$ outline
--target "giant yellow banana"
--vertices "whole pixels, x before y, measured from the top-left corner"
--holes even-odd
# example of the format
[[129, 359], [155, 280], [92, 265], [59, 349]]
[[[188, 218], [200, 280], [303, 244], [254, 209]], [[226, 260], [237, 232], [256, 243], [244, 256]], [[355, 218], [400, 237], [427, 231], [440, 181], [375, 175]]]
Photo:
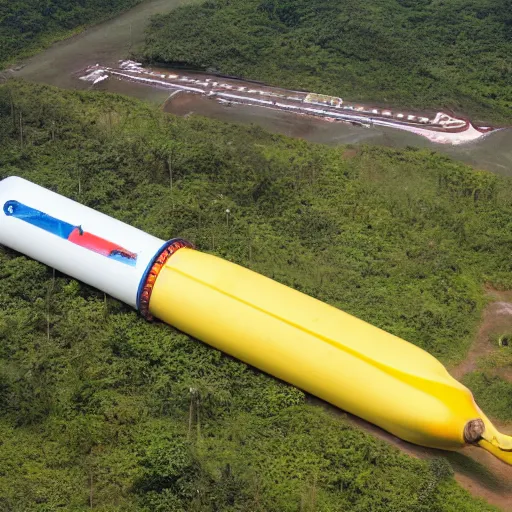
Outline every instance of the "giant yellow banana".
[[470, 391], [451, 376], [440, 362], [422, 349], [335, 308], [244, 268], [216, 257], [184, 247], [170, 257], [162, 267], [154, 285], [149, 303], [150, 314], [227, 353], [383, 428], [401, 438], [420, 445], [454, 451], [468, 443], [477, 443], [504, 461], [512, 465], [512, 437], [500, 434], [477, 406]]

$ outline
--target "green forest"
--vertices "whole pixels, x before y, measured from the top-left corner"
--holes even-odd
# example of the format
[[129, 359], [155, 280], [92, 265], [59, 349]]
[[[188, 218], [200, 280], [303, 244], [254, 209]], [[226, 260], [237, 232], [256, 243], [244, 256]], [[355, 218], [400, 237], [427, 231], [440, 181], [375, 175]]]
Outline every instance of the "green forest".
[[512, 8], [509, 0], [356, 0], [352, 1], [316, 0], [209, 0], [201, 4], [183, 7], [169, 14], [155, 17], [148, 31], [146, 43], [138, 56], [148, 61], [184, 66], [258, 80], [275, 85], [338, 96], [350, 101], [365, 101], [379, 104], [414, 108], [451, 109], [487, 122], [510, 123], [512, 118]]
[[136, 5], [140, 0], [0, 0], [0, 69], [11, 63], [16, 59], [26, 56], [49, 45], [56, 40], [69, 36], [73, 31], [86, 25], [103, 20], [113, 15]]
[[[342, 309], [425, 349], [451, 369], [465, 359], [490, 298], [489, 291], [512, 290], [512, 179], [473, 169], [428, 149], [363, 146], [330, 147], [271, 134], [255, 126], [238, 126], [196, 116], [174, 117], [138, 100], [102, 92], [76, 92], [10, 79], [0, 84], [0, 180], [16, 174], [163, 239], [183, 236], [200, 249], [235, 262]], [[461, 467], [490, 481], [490, 469], [465, 455], [426, 451], [426, 458], [413, 458], [363, 429], [351, 416], [159, 322], [149, 322], [127, 306], [101, 292], [0, 245], [0, 512], [331, 512], [498, 512], [495, 508], [468, 493], [454, 479]], [[343, 2], [328, 0], [209, 0], [153, 18], [137, 56], [147, 61], [203, 69], [346, 98], [413, 107], [455, 109], [495, 123], [510, 123], [512, 116], [512, 11], [509, 0], [382, 0]], [[0, 0], [0, 69], [90, 25], [136, 5], [142, 0]], [[512, 348], [497, 340], [512, 333], [492, 332], [495, 348], [461, 379], [491, 418], [509, 426], [512, 419]]]
[[[186, 237], [203, 250], [234, 261], [345, 310], [423, 347], [450, 366], [464, 358], [486, 302], [482, 284], [502, 289], [512, 287], [511, 236], [512, 180], [479, 172], [428, 150], [323, 146], [270, 134], [254, 126], [242, 127], [196, 117], [176, 118], [138, 101], [106, 93], [79, 93], [11, 80], [0, 87], [0, 179], [17, 174], [162, 238]], [[11, 512], [70, 510], [165, 512], [169, 511], [354, 512], [478, 512], [495, 510], [456, 485], [449, 459], [438, 456], [425, 460], [411, 458], [353, 425], [344, 413], [314, 403], [303, 392], [255, 370], [159, 322], [150, 323], [116, 300], [11, 250], [0, 247], [0, 510]], [[468, 376], [468, 385], [489, 402], [488, 381], [497, 393], [508, 390], [491, 365]], [[506, 402], [489, 411], [492, 417], [503, 418]]]

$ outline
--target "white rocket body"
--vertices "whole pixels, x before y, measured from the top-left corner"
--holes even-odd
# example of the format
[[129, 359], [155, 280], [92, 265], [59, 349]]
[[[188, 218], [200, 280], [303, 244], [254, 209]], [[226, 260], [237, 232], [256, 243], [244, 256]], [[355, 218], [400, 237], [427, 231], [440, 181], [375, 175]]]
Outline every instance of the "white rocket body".
[[164, 241], [110, 217], [18, 177], [11, 177], [0, 181], [0, 243], [92, 286], [136, 308], [139, 287], [148, 267], [164, 245]]

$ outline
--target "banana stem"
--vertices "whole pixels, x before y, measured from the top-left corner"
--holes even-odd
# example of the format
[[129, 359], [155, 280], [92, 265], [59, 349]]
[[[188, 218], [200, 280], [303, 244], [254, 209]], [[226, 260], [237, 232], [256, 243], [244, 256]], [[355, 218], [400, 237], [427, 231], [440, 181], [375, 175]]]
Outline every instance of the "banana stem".
[[475, 421], [481, 421], [484, 426], [484, 430], [481, 434], [481, 438], [476, 441], [478, 445], [488, 451], [501, 460], [512, 466], [512, 436], [500, 433], [488, 418], [480, 410], [482, 418], [483, 419]]

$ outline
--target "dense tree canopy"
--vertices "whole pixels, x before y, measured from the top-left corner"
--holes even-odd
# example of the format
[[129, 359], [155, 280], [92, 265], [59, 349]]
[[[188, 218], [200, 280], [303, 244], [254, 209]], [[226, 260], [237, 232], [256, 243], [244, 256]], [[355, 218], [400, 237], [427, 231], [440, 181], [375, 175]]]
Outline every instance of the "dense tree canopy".
[[[70, 92], [12, 81], [0, 88], [0, 179], [13, 174], [24, 177], [163, 238], [185, 236], [202, 249], [230, 259], [346, 310], [425, 348], [448, 363], [463, 357], [484, 303], [482, 283], [511, 287], [511, 231], [512, 181], [472, 169], [426, 150], [375, 148], [330, 148], [269, 134], [255, 127], [240, 127], [194, 117], [179, 120], [136, 101], [106, 94]], [[455, 483], [446, 459], [423, 461], [410, 458], [349, 424], [343, 416], [309, 405], [304, 393], [242, 364], [165, 325], [146, 322], [133, 311], [109, 297], [10, 250], [0, 248], [0, 509], [15, 512], [65, 510], [134, 511], [333, 511], [481, 512], [492, 508], [472, 498]], [[226, 224], [225, 209], [231, 209], [231, 221]]]
[[260, 80], [277, 85], [336, 95], [354, 101], [367, 101], [412, 107], [450, 108], [488, 120], [509, 123], [512, 119], [512, 7], [509, 0], [270, 0], [209, 0], [199, 5], [188, 6], [154, 18], [147, 35], [146, 44], [140, 55], [148, 60], [184, 65], [202, 69], [212, 68], [223, 73]]
[[137, 4], [142, 0], [0, 0], [0, 67], [16, 58], [47, 44], [55, 39], [67, 34], [74, 29], [105, 18]]
[[[238, 127], [196, 117], [181, 119], [162, 114], [150, 106], [120, 96], [72, 92], [12, 81], [0, 86], [0, 178], [20, 175], [162, 238], [183, 236], [205, 250], [246, 266], [358, 316], [424, 348], [450, 365], [463, 359], [486, 301], [482, 286], [512, 287], [511, 237], [512, 180], [474, 170], [427, 150], [354, 147], [329, 148], [270, 134], [255, 127]], [[342, 413], [314, 405], [303, 392], [261, 373], [165, 325], [145, 322], [136, 312], [100, 292], [0, 246], [0, 510], [8, 512], [48, 511], [159, 512], [322, 512], [391, 510], [395, 512], [478, 512], [494, 510], [457, 486], [447, 459], [414, 460], [352, 425]], [[511, 120], [511, 11], [506, 0], [381, 0], [346, 2], [327, 0], [210, 0], [154, 19], [143, 52], [144, 58], [205, 68], [345, 97], [416, 106], [449, 106], [499, 120]], [[80, 27], [134, 5], [140, 0], [0, 0], [0, 67]], [[510, 367], [511, 351], [498, 351], [465, 380], [492, 418], [510, 420], [510, 385], [495, 370]]]

